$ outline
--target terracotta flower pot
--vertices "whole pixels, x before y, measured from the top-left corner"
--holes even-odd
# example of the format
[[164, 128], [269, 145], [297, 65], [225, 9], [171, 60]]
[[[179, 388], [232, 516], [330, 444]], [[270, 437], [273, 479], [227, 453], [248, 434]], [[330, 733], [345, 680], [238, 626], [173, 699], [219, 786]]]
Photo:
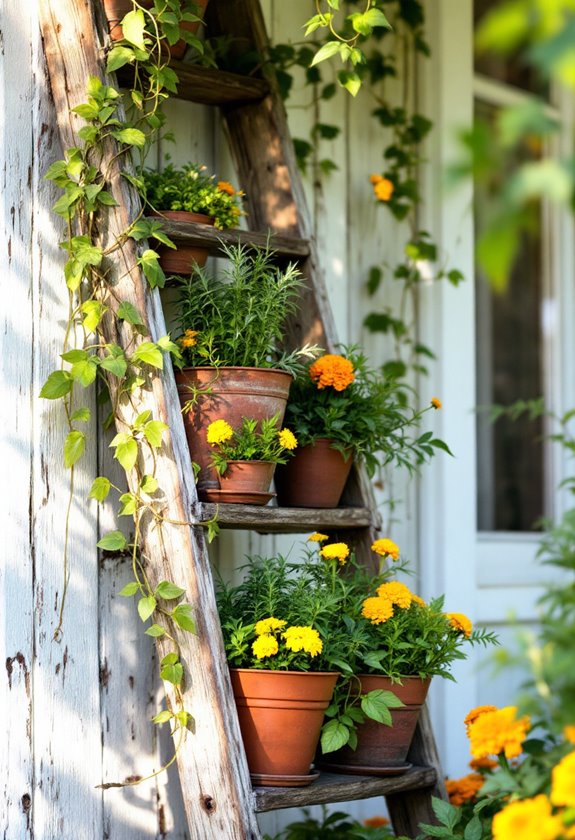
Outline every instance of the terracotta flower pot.
[[275, 481], [279, 505], [290, 507], [332, 508], [337, 507], [344, 489], [353, 461], [351, 453], [347, 459], [337, 450], [331, 447], [331, 441], [327, 438], [319, 438], [314, 444], [299, 448], [285, 465], [278, 465]]
[[393, 682], [387, 677], [371, 675], [359, 675], [362, 694], [377, 689], [392, 691], [405, 705], [400, 708], [390, 710], [393, 723], [391, 727], [369, 720], [357, 727], [358, 743], [355, 751], [347, 746], [325, 756], [321, 761], [322, 766], [334, 771], [355, 774], [378, 775], [398, 775], [410, 768], [406, 760], [422, 706], [426, 698], [431, 678], [422, 680], [418, 677], [404, 677], [401, 685]]
[[191, 459], [199, 465], [198, 492], [202, 499], [206, 499], [206, 493], [220, 490], [219, 476], [211, 464], [212, 447], [206, 441], [207, 426], [214, 420], [223, 419], [234, 428], [239, 428], [244, 417], [259, 421], [279, 415], [278, 423], [282, 422], [292, 377], [284, 371], [275, 369], [236, 367], [198, 367], [185, 369], [175, 374], [180, 402], [183, 408], [188, 401], [192, 400], [191, 410], [184, 412], [184, 420]]
[[[191, 275], [195, 267], [203, 267], [206, 263], [210, 249], [199, 246], [189, 245], [183, 241], [174, 243], [178, 246], [176, 250], [165, 246], [159, 246], [157, 250], [160, 256], [160, 264], [166, 275], [174, 274], [187, 276]], [[214, 226], [214, 218], [204, 214], [181, 211], [166, 211], [149, 214], [153, 216], [177, 222], [190, 222]]]
[[328, 672], [307, 672], [230, 669], [232, 685], [250, 772], [254, 783], [276, 786], [305, 786], [318, 777], [310, 774], [311, 763], [318, 743], [325, 710], [330, 702], [339, 674]]
[[[111, 40], [115, 41], [123, 39], [123, 34], [122, 27], [120, 22], [126, 14], [132, 11], [133, 6], [131, 0], [103, 0], [106, 17], [108, 22]], [[187, 43], [182, 38], [170, 47], [167, 43], [162, 42], [162, 52], [169, 53], [174, 58], [179, 59], [183, 57], [187, 49]], [[200, 23], [183, 21], [180, 27], [195, 34], [198, 30]], [[196, 3], [204, 12], [209, 0], [195, 0]], [[153, 4], [148, 0], [141, 0], [141, 4], [146, 8], [150, 8]]]

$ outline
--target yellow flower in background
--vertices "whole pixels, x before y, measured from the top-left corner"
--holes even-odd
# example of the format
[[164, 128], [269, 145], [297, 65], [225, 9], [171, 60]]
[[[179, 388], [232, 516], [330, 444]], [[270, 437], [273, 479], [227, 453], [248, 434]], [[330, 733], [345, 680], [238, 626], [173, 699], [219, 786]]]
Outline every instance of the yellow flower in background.
[[563, 734], [565, 739], [571, 743], [575, 744], [575, 725], [566, 725], [563, 730]]
[[207, 442], [213, 445], [216, 445], [226, 441], [232, 438], [234, 433], [232, 428], [224, 419], [219, 419], [209, 424], [207, 430]]
[[256, 635], [268, 635], [278, 630], [282, 630], [288, 622], [272, 617], [260, 620], [256, 623], [254, 628]]
[[394, 191], [394, 184], [388, 179], [383, 177], [373, 184], [374, 193], [378, 201], [385, 202], [389, 201]]
[[279, 441], [283, 448], [290, 450], [294, 450], [298, 445], [297, 439], [291, 430], [286, 428], [281, 430], [278, 435]]
[[440, 399], [436, 397], [433, 397], [430, 402], [433, 407], [437, 410], [441, 409], [442, 407], [442, 403]]
[[277, 640], [274, 636], [268, 635], [261, 635], [252, 643], [252, 652], [257, 659], [262, 659], [277, 654], [279, 648]]
[[387, 598], [377, 597], [369, 597], [363, 602], [362, 609], [362, 616], [371, 621], [372, 624], [379, 624], [384, 623], [393, 616], [393, 605]]
[[387, 600], [403, 609], [407, 609], [411, 604], [414, 596], [406, 585], [398, 581], [390, 581], [379, 586], [376, 591], [378, 596]]
[[196, 346], [197, 342], [196, 337], [199, 333], [197, 330], [187, 329], [184, 333], [182, 337], [178, 340], [181, 346], [185, 348]]
[[481, 705], [471, 710], [464, 719], [464, 723], [467, 731], [467, 735], [469, 736], [469, 726], [481, 715], [485, 713], [490, 712], [497, 711], [497, 707], [493, 705]]
[[458, 613], [445, 613], [446, 617], [449, 621], [450, 625], [457, 631], [462, 633], [468, 639], [471, 635], [473, 627], [472, 623], [464, 614]]
[[349, 547], [344, 543], [332, 543], [321, 548], [320, 554], [324, 559], [331, 560], [337, 559], [341, 564], [344, 564], [350, 553]]
[[476, 758], [488, 755], [497, 755], [503, 752], [507, 758], [515, 758], [521, 754], [523, 742], [530, 727], [530, 718], [527, 716], [517, 719], [517, 707], [509, 706], [493, 711], [486, 711], [480, 714], [468, 725], [468, 734], [472, 756]]
[[330, 538], [326, 535], [317, 532], [312, 533], [307, 539], [307, 541], [312, 542], [316, 542], [320, 543], [329, 539]]
[[285, 640], [286, 646], [291, 651], [296, 652], [303, 651], [309, 654], [312, 658], [319, 654], [323, 649], [323, 644], [318, 631], [310, 627], [304, 626], [293, 626], [286, 629], [282, 636]]
[[419, 596], [413, 593], [411, 593], [412, 602], [415, 603], [420, 606], [424, 607], [428, 606], [427, 605], [424, 599], [423, 599]]
[[311, 379], [317, 386], [318, 390], [328, 387], [332, 387], [337, 391], [343, 391], [354, 381], [355, 377], [354, 370], [352, 362], [340, 355], [330, 354], [325, 354], [309, 366], [309, 374]]
[[383, 176], [379, 174], [372, 174], [369, 179], [372, 184], [374, 185], [382, 181], [383, 180]]
[[230, 195], [235, 195], [236, 191], [232, 184], [226, 181], [217, 181], [217, 188], [221, 191], [226, 193]]
[[551, 797], [552, 804], [559, 806], [575, 807], [575, 752], [572, 752], [563, 758], [552, 770]]
[[562, 823], [560, 819], [552, 814], [550, 801], [542, 794], [533, 798], [512, 802], [494, 816], [492, 827], [493, 833], [493, 840], [556, 840], [562, 835]]
[[382, 538], [375, 541], [371, 546], [371, 550], [381, 556], [390, 556], [394, 560], [398, 560], [400, 555], [400, 550], [396, 543], [395, 543], [390, 539], [386, 538]]

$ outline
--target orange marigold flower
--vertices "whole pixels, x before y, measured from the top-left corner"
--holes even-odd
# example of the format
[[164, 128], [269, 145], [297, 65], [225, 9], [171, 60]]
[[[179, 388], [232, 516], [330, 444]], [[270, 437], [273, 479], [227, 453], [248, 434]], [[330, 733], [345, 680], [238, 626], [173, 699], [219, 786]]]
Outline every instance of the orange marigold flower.
[[551, 799], [552, 803], [557, 806], [565, 806], [571, 808], [575, 806], [575, 752], [572, 752], [563, 758], [552, 770]]
[[430, 402], [434, 409], [438, 410], [442, 408], [442, 403], [440, 399], [436, 397], [433, 397]]
[[551, 804], [545, 795], [541, 794], [533, 798], [512, 802], [495, 815], [492, 826], [493, 840], [510, 840], [510, 838], [517, 838], [521, 840], [555, 840], [562, 835], [562, 822], [559, 817], [552, 814]]
[[400, 548], [390, 539], [386, 538], [382, 538], [375, 541], [371, 546], [371, 550], [381, 556], [390, 556], [394, 560], [398, 560], [400, 555]]
[[492, 705], [481, 705], [471, 710], [465, 718], [464, 721], [466, 728], [468, 737], [469, 735], [469, 728], [470, 724], [474, 722], [479, 716], [487, 712], [497, 711], [497, 707]]
[[363, 823], [365, 827], [375, 828], [389, 825], [390, 821], [386, 817], [380, 816], [375, 816], [370, 818], [366, 818]]
[[467, 638], [471, 637], [473, 626], [471, 621], [464, 614], [458, 613], [446, 613], [446, 617], [453, 628], [457, 631], [461, 633]]
[[235, 195], [236, 191], [232, 184], [226, 181], [217, 181], [217, 188], [221, 191], [226, 193], [230, 195]]
[[332, 387], [337, 391], [343, 391], [354, 381], [355, 377], [354, 370], [352, 362], [340, 355], [330, 354], [326, 354], [315, 361], [309, 368], [309, 374], [311, 379], [317, 386], [318, 390], [328, 387]]
[[481, 714], [468, 725], [468, 734], [472, 756], [477, 758], [487, 755], [497, 755], [503, 752], [508, 759], [518, 757], [522, 751], [522, 746], [530, 727], [530, 717], [516, 718], [517, 708], [513, 706], [509, 706], [493, 711], [488, 711]]
[[477, 794], [485, 782], [485, 778], [481, 775], [477, 773], [471, 773], [459, 779], [446, 780], [446, 787], [450, 803], [455, 806], [460, 806], [469, 801], [475, 800]]
[[563, 734], [565, 739], [571, 743], [575, 744], [575, 725], [566, 725], [563, 730]]
[[362, 609], [362, 616], [371, 621], [372, 624], [379, 624], [383, 623], [393, 616], [393, 606], [389, 599], [380, 597], [369, 597], [363, 602]]
[[379, 181], [375, 182], [373, 187], [375, 195], [378, 201], [385, 202], [389, 201], [394, 191], [394, 185], [388, 178], [381, 178]]
[[178, 341], [182, 347], [187, 348], [195, 346], [197, 344], [196, 337], [199, 333], [197, 330], [187, 329]]
[[477, 771], [484, 770], [489, 770], [494, 769], [499, 766], [497, 761], [488, 757], [484, 756], [479, 758], [472, 759], [469, 763], [469, 767], [473, 770]]
[[379, 586], [376, 591], [378, 596], [387, 600], [403, 609], [409, 608], [413, 599], [413, 595], [406, 585], [398, 581], [390, 581]]

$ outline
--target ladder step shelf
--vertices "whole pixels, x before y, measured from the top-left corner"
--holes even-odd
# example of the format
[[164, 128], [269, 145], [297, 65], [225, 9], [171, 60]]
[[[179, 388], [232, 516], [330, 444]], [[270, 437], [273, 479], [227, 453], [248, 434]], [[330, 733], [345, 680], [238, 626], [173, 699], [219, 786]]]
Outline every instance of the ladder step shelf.
[[366, 507], [350, 507], [329, 509], [313, 508], [289, 508], [235, 504], [221, 504], [197, 502], [193, 504], [190, 522], [195, 525], [201, 525], [216, 517], [220, 527], [228, 529], [253, 530], [263, 533], [304, 533], [316, 531], [337, 531], [366, 528], [373, 526], [378, 513]]

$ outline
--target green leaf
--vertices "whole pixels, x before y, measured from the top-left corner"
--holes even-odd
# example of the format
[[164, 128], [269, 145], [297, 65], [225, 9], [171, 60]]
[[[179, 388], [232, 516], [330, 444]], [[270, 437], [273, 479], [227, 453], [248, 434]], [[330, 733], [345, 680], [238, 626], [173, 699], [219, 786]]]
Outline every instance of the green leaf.
[[156, 608], [157, 604], [156, 599], [152, 596], [141, 597], [137, 606], [138, 612], [141, 619], [144, 622], [150, 617]]
[[460, 812], [448, 802], [432, 796], [432, 808], [434, 813], [441, 825], [453, 830], [459, 821], [461, 816]]
[[384, 692], [380, 690], [376, 690], [368, 693], [361, 701], [361, 709], [367, 717], [380, 723], [390, 726], [392, 725], [392, 718], [387, 704], [382, 696]]
[[148, 495], [154, 494], [158, 488], [158, 481], [154, 476], [150, 475], [144, 475], [140, 483], [140, 490]]
[[179, 661], [177, 663], [164, 666], [160, 671], [160, 675], [162, 679], [178, 686], [181, 682], [183, 677], [183, 667]]
[[77, 430], [73, 430], [67, 435], [64, 446], [64, 464], [66, 468], [71, 468], [79, 459], [84, 454], [86, 439], [84, 433]]
[[65, 361], [72, 364], [81, 361], [85, 360], [89, 358], [87, 351], [79, 349], [73, 349], [62, 354], [61, 353], [61, 358]]
[[173, 610], [171, 615], [174, 621], [184, 630], [191, 633], [196, 633], [196, 625], [193, 616], [193, 607], [189, 604], [183, 603], [185, 604], [180, 604]]
[[152, 448], [156, 449], [160, 447], [162, 442], [162, 438], [164, 431], [168, 430], [169, 426], [161, 421], [149, 421], [144, 428], [144, 436]]
[[380, 27], [391, 28], [391, 25], [383, 12], [379, 9], [375, 8], [370, 8], [363, 16], [365, 22], [372, 28]]
[[155, 590], [155, 594], [156, 596], [165, 600], [169, 600], [181, 597], [185, 593], [185, 589], [182, 588], [169, 581], [165, 580], [158, 584]]
[[367, 289], [370, 296], [374, 294], [378, 289], [381, 283], [382, 277], [382, 272], [380, 268], [376, 266], [370, 267], [367, 283]]
[[340, 41], [329, 41], [321, 47], [315, 55], [310, 66], [314, 66], [323, 61], [328, 59], [340, 51]]
[[158, 638], [166, 634], [166, 632], [164, 628], [157, 624], [153, 624], [145, 630], [145, 634], [155, 638]]
[[100, 476], [93, 480], [91, 489], [87, 498], [93, 498], [100, 503], [104, 501], [107, 497], [111, 488], [111, 481], [106, 477]]
[[123, 301], [118, 308], [117, 313], [118, 318], [124, 320], [133, 325], [143, 325], [144, 321], [135, 306], [127, 301]]
[[84, 328], [89, 332], [94, 332], [98, 326], [104, 314], [109, 309], [97, 300], [89, 300], [82, 304], [81, 309], [84, 314], [83, 323]]
[[134, 494], [130, 493], [125, 493], [120, 496], [119, 500], [121, 507], [118, 515], [123, 516], [128, 515], [132, 515], [136, 512], [138, 505], [138, 499]]
[[[131, 471], [134, 467], [137, 460], [138, 452], [138, 446], [136, 440], [132, 437], [126, 434], [124, 438], [115, 444], [115, 459], [117, 459], [126, 472]], [[116, 436], [110, 445], [113, 446], [115, 440], [120, 436]]]
[[321, 742], [321, 747], [323, 754], [332, 752], [348, 744], [350, 729], [336, 720], [331, 720], [322, 727]]
[[483, 834], [483, 829], [481, 819], [476, 815], [474, 815], [470, 822], [466, 825], [463, 836], [465, 840], [482, 840]]
[[121, 551], [125, 549], [127, 545], [126, 537], [121, 531], [117, 530], [108, 533], [98, 541], [97, 546], [98, 547], [108, 551]]
[[151, 288], [163, 288], [165, 285], [165, 275], [159, 264], [159, 255], [151, 249], [147, 249], [138, 260], [138, 264], [142, 269], [147, 280]]
[[173, 713], [168, 710], [164, 710], [157, 714], [152, 718], [152, 722], [160, 725], [170, 721], [173, 717]]
[[79, 361], [72, 365], [70, 372], [70, 374], [74, 380], [79, 382], [83, 387], [87, 387], [93, 383], [96, 377], [99, 360], [94, 356], [90, 356], [85, 360]]
[[132, 581], [125, 585], [119, 593], [120, 596], [125, 597], [131, 597], [136, 594], [140, 591], [140, 584], [136, 581]]
[[72, 414], [70, 418], [72, 422], [89, 422], [91, 418], [91, 413], [90, 409], [86, 407], [83, 407], [78, 409]]
[[126, 145], [135, 146], [140, 148], [144, 146], [146, 141], [146, 135], [141, 130], [133, 128], [126, 128], [119, 131], [112, 132], [112, 135], [120, 142]]
[[155, 343], [147, 341], [148, 342], [142, 342], [137, 348], [132, 357], [132, 361], [137, 362], [144, 363], [159, 369], [163, 369], [163, 356], [161, 351]]
[[107, 345], [108, 355], [100, 360], [100, 367], [106, 370], [121, 379], [125, 376], [128, 364], [123, 351], [119, 346], [113, 344], [111, 345]]
[[122, 20], [123, 38], [145, 52], [144, 34], [145, 20], [143, 11], [139, 8], [128, 13]]
[[347, 89], [350, 94], [355, 97], [357, 94], [361, 86], [361, 80], [358, 74], [354, 72], [344, 71], [340, 71], [338, 74], [338, 80], [341, 86]]
[[73, 386], [73, 379], [67, 371], [55, 371], [49, 375], [40, 392], [39, 396], [46, 399], [57, 399], [69, 393]]
[[150, 409], [146, 409], [137, 416], [134, 422], [133, 426], [135, 430], [141, 430], [150, 419], [152, 416], [152, 412]]
[[128, 47], [117, 46], [112, 49], [109, 54], [107, 59], [106, 70], [107, 73], [111, 73], [123, 66], [134, 61], [135, 59], [134, 51]]

